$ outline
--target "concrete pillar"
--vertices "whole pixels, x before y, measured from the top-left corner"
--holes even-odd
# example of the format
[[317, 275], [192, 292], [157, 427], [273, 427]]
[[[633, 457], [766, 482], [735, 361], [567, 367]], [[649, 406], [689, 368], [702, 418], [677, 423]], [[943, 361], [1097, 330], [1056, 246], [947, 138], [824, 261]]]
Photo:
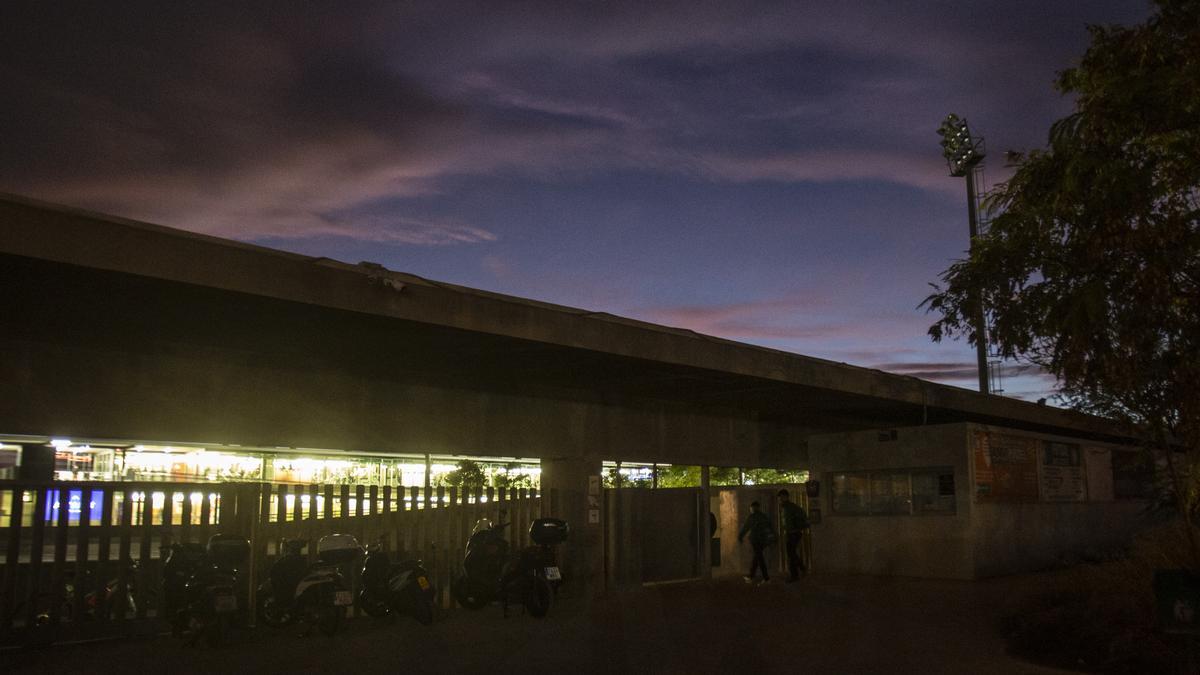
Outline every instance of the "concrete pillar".
[[570, 539], [559, 551], [564, 573], [571, 584], [577, 583], [587, 596], [604, 589], [604, 521], [602, 509], [602, 495], [600, 485], [601, 459], [573, 458], [541, 459], [541, 484], [543, 504], [543, 513], [566, 520], [571, 528]]
[[53, 481], [54, 474], [56, 449], [50, 446], [37, 444], [23, 444], [21, 454], [21, 461], [18, 472], [18, 479], [24, 481]]
[[712, 579], [712, 563], [711, 552], [713, 532], [710, 521], [711, 506], [710, 491], [710, 467], [706, 464], [701, 466], [701, 488], [700, 535], [699, 539], [700, 547], [700, 555], [701, 577], [705, 579]]

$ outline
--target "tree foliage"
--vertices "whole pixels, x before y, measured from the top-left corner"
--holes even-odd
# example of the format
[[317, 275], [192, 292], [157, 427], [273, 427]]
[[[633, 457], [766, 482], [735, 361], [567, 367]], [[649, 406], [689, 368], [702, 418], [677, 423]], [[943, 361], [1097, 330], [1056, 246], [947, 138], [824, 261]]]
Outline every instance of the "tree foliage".
[[529, 473], [523, 470], [524, 466], [518, 463], [512, 462], [500, 467], [493, 468], [491, 475], [491, 482], [496, 488], [511, 489], [521, 489], [538, 488], [539, 480]]
[[950, 265], [924, 305], [943, 316], [928, 331], [934, 340], [961, 335], [974, 342], [971, 300], [978, 295], [987, 307], [991, 345], [1007, 357], [1028, 359], [1057, 377], [1065, 399], [1076, 408], [1126, 421], [1143, 430], [1158, 447], [1176, 441], [1193, 450], [1200, 448], [1200, 169], [1200, 3], [1195, 0], [1157, 0], [1155, 13], [1146, 23], [1131, 27], [1090, 27], [1092, 43], [1078, 65], [1058, 74], [1057, 89], [1075, 97], [1075, 112], [1051, 126], [1048, 147], [1014, 157], [1016, 172], [984, 201], [992, 218], [989, 230], [974, 241], [969, 258]]
[[457, 462], [456, 469], [444, 474], [441, 481], [444, 485], [472, 492], [482, 489], [488, 481], [482, 466], [475, 461], [464, 459]]

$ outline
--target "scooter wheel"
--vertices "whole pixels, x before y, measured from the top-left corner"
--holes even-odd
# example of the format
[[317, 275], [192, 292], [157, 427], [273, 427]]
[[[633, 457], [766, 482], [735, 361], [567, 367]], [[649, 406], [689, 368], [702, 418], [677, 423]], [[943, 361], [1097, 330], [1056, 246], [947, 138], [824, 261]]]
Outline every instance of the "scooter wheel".
[[227, 629], [226, 623], [228, 619], [222, 616], [214, 616], [210, 618], [205, 637], [207, 644], [211, 647], [218, 647], [222, 642]]
[[553, 592], [547, 580], [540, 576], [534, 576], [527, 590], [524, 604], [529, 615], [535, 618], [543, 618], [548, 614], [552, 600]]
[[257, 601], [256, 614], [258, 619], [262, 624], [274, 628], [281, 627], [291, 622], [291, 618], [287, 608], [282, 606], [270, 592], [260, 592]]
[[458, 578], [453, 585], [452, 589], [452, 593], [457, 603], [465, 609], [476, 610], [483, 608], [488, 604], [488, 598], [482, 594], [468, 578], [464, 576]]
[[433, 594], [420, 589], [419, 586], [414, 585], [410, 587], [411, 615], [421, 624], [427, 626], [433, 624], [434, 614], [434, 601]]
[[357, 598], [359, 608], [370, 617], [379, 618], [387, 616], [390, 612], [388, 605], [384, 602], [377, 601], [372, 598], [365, 588], [359, 591]]
[[334, 636], [340, 629], [344, 619], [345, 611], [343, 607], [339, 606], [330, 606], [319, 609], [316, 623], [318, 630], [323, 634], [327, 636]]

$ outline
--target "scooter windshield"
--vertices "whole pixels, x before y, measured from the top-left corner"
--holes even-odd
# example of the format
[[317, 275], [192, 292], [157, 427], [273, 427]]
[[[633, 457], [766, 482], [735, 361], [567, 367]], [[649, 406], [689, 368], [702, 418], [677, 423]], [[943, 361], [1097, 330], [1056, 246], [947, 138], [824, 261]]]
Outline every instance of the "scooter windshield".
[[472, 535], [489, 530], [494, 526], [490, 519], [485, 518], [477, 521], [472, 531]]

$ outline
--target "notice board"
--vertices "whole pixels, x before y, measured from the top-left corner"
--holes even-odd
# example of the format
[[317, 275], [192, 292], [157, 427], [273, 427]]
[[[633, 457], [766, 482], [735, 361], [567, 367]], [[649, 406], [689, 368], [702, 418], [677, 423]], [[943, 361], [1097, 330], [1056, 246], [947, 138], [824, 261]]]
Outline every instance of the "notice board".
[[1039, 498], [1039, 480], [1038, 465], [1040, 440], [1036, 439], [992, 432], [977, 431], [974, 446], [976, 500], [980, 502], [1036, 502]]
[[1042, 448], [1041, 487], [1042, 498], [1047, 501], [1063, 502], [1068, 501], [1085, 501], [1087, 496], [1082, 453], [1079, 445], [1059, 442], [1046, 442]]

